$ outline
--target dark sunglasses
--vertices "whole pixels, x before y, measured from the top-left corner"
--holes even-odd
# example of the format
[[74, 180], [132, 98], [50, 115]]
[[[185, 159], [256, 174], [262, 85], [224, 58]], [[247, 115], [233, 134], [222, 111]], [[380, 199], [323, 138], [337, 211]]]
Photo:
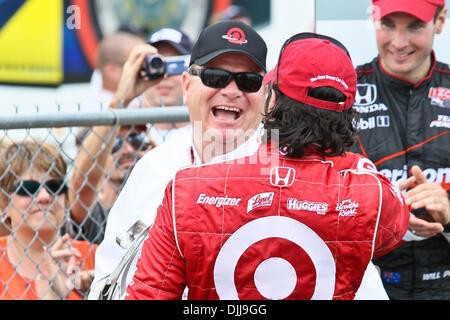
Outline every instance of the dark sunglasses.
[[216, 88], [224, 88], [234, 79], [239, 89], [244, 92], [257, 92], [261, 88], [262, 84], [263, 76], [256, 73], [250, 72], [244, 72], [234, 73], [226, 70], [214, 68], [204, 68], [200, 69], [192, 69], [189, 71], [190, 75], [199, 76], [203, 84], [209, 87]]
[[148, 149], [150, 145], [145, 134], [143, 133], [130, 133], [125, 139], [121, 136], [117, 136], [114, 143], [111, 153], [113, 154], [120, 150], [122, 147], [126, 139], [130, 144], [136, 151], [144, 151]]
[[[26, 196], [33, 197], [31, 196], [36, 196], [39, 192], [42, 186], [41, 182], [34, 180], [23, 180], [16, 183], [12, 186], [11, 192], [15, 192], [17, 195]], [[53, 195], [58, 195], [67, 193], [68, 189], [63, 179], [53, 179], [47, 181], [43, 184], [47, 190]]]
[[276, 83], [278, 83], [278, 70], [280, 62], [281, 57], [284, 50], [290, 43], [300, 40], [306, 39], [310, 39], [314, 38], [323, 39], [327, 40], [341, 48], [348, 56], [351, 60], [350, 54], [346, 48], [342, 43], [335, 39], [331, 37], [325, 35], [309, 32], [305, 32], [301, 33], [298, 33], [286, 40], [281, 48], [278, 58], [278, 61], [276, 67]]

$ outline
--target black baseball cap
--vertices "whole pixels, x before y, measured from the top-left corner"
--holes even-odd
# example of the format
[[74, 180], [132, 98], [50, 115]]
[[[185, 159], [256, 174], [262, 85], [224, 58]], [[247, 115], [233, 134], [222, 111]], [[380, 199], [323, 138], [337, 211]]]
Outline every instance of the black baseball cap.
[[266, 65], [267, 47], [265, 42], [261, 36], [250, 26], [242, 22], [233, 20], [229, 20], [216, 23], [205, 28], [199, 36], [192, 50], [190, 64], [204, 65], [214, 59], [224, 54], [233, 52], [243, 54], [249, 57], [266, 72]]
[[148, 43], [152, 45], [156, 45], [160, 43], [166, 43], [170, 45], [178, 51], [182, 55], [190, 55], [193, 47], [193, 43], [187, 34], [180, 30], [171, 28], [162, 28], [152, 34], [148, 40]]

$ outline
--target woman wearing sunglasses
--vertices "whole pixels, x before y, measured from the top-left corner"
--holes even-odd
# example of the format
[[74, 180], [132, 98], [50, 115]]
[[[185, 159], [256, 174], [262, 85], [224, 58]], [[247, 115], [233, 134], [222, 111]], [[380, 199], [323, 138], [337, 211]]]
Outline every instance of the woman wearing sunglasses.
[[4, 222], [10, 231], [9, 235], [0, 237], [0, 247], [2, 251], [0, 262], [0, 299], [15, 300], [62, 299], [74, 300], [83, 298], [83, 294], [87, 291], [92, 280], [90, 271], [94, 266], [94, 256], [96, 247], [85, 241], [74, 241], [66, 235], [60, 235], [59, 229], [65, 219], [67, 199], [67, 188], [64, 181], [67, 167], [56, 146], [45, 143], [41, 144], [35, 141], [27, 141], [19, 143], [13, 143], [3, 150], [0, 160], [0, 172], [2, 176], [0, 184], [0, 206]]

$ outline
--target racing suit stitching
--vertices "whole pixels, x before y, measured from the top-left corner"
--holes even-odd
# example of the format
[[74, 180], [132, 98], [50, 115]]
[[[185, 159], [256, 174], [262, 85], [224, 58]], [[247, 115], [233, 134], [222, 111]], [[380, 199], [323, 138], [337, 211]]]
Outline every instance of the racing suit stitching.
[[[268, 179], [266, 177], [262, 178], [247, 177], [245, 176], [241, 176], [237, 177], [228, 177], [225, 179], [230, 180], [239, 180], [245, 178], [250, 178], [253, 180], [264, 180]], [[321, 185], [321, 183], [319, 182], [312, 181], [295, 178], [295, 182], [308, 183], [314, 185]], [[183, 180], [197, 180], [201, 178], [203, 180], [207, 180], [206, 178], [202, 177], [195, 177], [193, 178], [186, 178]], [[354, 184], [357, 185], [362, 186], [373, 185], [377, 185], [375, 184], [370, 184], [364, 183], [366, 184]], [[339, 184], [340, 183], [333, 184], [331, 183], [326, 186], [338, 186]], [[338, 172], [341, 173], [345, 171], [346, 170], [342, 170]], [[223, 178], [218, 179], [223, 181]], [[361, 170], [357, 170], [355, 171], [359, 171]], [[177, 179], [180, 180], [182, 179]]]
[[[178, 233], [185, 233], [196, 234], [215, 235], [226, 235], [230, 236], [234, 233], [230, 233], [212, 232], [204, 232], [192, 230], [179, 230]], [[353, 240], [349, 241], [341, 240], [331, 240], [326, 242], [369, 242], [373, 240]], [[269, 215], [265, 217], [272, 216], [278, 216], [276, 215]]]
[[332, 243], [330, 244], [337, 243], [369, 243], [373, 241], [370, 239], [366, 239], [368, 240], [328, 240], [324, 240], [325, 243]]
[[282, 205], [281, 201], [282, 197], [282, 189], [283, 188], [279, 187], [279, 195], [278, 208], [277, 215], [280, 216], [281, 214], [281, 209]]
[[[223, 245], [224, 231], [224, 222], [225, 210], [225, 206], [223, 206], [222, 209], [222, 217], [221, 234], [220, 247], [224, 246]], [[227, 186], [228, 178], [230, 167], [230, 165], [228, 165], [225, 178], [224, 189], [224, 194], [227, 194]]]
[[175, 247], [172, 253], [172, 254], [172, 255], [166, 270], [164, 274], [164, 276], [162, 280], [160, 288], [158, 290], [157, 298], [159, 298], [160, 291], [162, 291], [167, 292], [163, 290], [162, 290], [168, 271], [172, 265], [173, 258], [176, 251]]
[[194, 177], [179, 178], [177, 177], [178, 182], [194, 180], [202, 179], [203, 180], [219, 180], [219, 181], [224, 179], [223, 177], [217, 178], [212, 178], [201, 176], [192, 176]]
[[224, 235], [231, 236], [232, 234], [232, 233], [214, 232], [205, 232], [193, 230], [179, 230], [178, 233], [185, 233], [198, 234], [215, 235]]
[[[338, 182], [336, 185], [338, 189], [337, 190], [337, 194], [338, 200], [337, 198], [337, 203], [339, 203], [342, 201], [341, 198], [342, 187], [343, 187], [341, 178], [342, 179], [343, 178], [341, 174], [340, 173], [336, 176], [338, 177]], [[339, 237], [340, 219], [340, 215], [337, 215], [337, 225], [335, 238], [335, 242], [338, 243], [342, 241], [339, 241]], [[337, 262], [338, 259], [338, 255], [337, 257], [338, 251], [338, 247], [336, 244], [333, 249], [333, 256]]]
[[188, 288], [196, 288], [203, 291], [214, 290], [215, 290], [215, 287], [208, 287], [204, 288], [199, 285], [192, 284], [188, 286], [190, 287]]
[[[402, 239], [398, 239], [396, 236], [395, 238], [395, 233], [391, 230], [396, 228], [389, 227], [383, 226], [385, 225], [380, 225], [380, 229], [381, 228], [385, 231], [390, 233], [392, 238], [396, 240], [396, 241], [400, 241]], [[380, 250], [385, 248], [383, 247], [381, 247]], [[395, 224], [394, 227], [396, 226]]]
[[163, 292], [169, 294], [175, 295], [175, 293], [156, 288], [147, 284], [148, 283], [143, 282], [139, 279], [135, 278], [133, 278], [133, 282], [135, 283], [137, 282], [149, 289], [156, 290], [158, 291], [158, 298], [159, 296], [159, 292]]
[[333, 298], [336, 298], [348, 295], [353, 295], [357, 292], [354, 290], [350, 290], [348, 291], [343, 293], [339, 295], [333, 295]]
[[[280, 216], [282, 204], [281, 202], [282, 196], [282, 188], [281, 186], [277, 189], [279, 189], [279, 199], [278, 206], [277, 215]], [[284, 159], [282, 159], [282, 163], [280, 165], [284, 167], [285, 165], [286, 160]], [[294, 177], [294, 182], [296, 181], [301, 181], [300, 179], [297, 180], [295, 176]], [[307, 183], [306, 182], [306, 181], [302, 181], [303, 182]]]
[[157, 224], [154, 224], [153, 227], [157, 228], [156, 232], [160, 232], [166, 235], [167, 234], [163, 229], [163, 227], [162, 229], [163, 225], [161, 226]]

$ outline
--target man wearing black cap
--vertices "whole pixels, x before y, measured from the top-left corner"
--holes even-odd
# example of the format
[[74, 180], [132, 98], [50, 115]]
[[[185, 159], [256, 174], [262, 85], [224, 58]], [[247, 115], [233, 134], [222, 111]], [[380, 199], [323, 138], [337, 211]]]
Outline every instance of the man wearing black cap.
[[[341, 44], [331, 38], [313, 34], [299, 34], [289, 39], [283, 47], [276, 67], [266, 75], [263, 82], [272, 84], [273, 89], [267, 98], [264, 113], [264, 126], [267, 130], [266, 140], [255, 154], [237, 159], [180, 169], [166, 189], [162, 205], [158, 209], [155, 223], [143, 245], [140, 261], [132, 282], [128, 287], [126, 299], [180, 299], [185, 285], [189, 288], [189, 299], [224, 299], [228, 300], [281, 299], [354, 299], [371, 258], [393, 249], [407, 230], [410, 214], [401, 194], [383, 175], [377, 172], [372, 162], [362, 156], [345, 152], [354, 142], [354, 113], [352, 106], [356, 91], [356, 74], [350, 58]], [[206, 69], [194, 64], [191, 72], [205, 76]]]
[[256, 32], [250, 32], [251, 28], [239, 22], [222, 22], [208, 28], [200, 35], [192, 52], [188, 73], [183, 75], [183, 83], [186, 103], [189, 108], [190, 117], [194, 132], [194, 144], [199, 155], [203, 162], [209, 162], [215, 157], [233, 150], [248, 139], [255, 131], [259, 124], [264, 91], [261, 87], [262, 80], [266, 67], [265, 63], [267, 50], [264, 41]]
[[[96, 273], [90, 295], [90, 299], [100, 299], [99, 291], [126, 251], [123, 237], [117, 240], [123, 247], [116, 244], [116, 238], [127, 231], [138, 219], [147, 224], [153, 223], [157, 208], [164, 196], [164, 189], [178, 168], [194, 164], [199, 164], [255, 153], [259, 144], [258, 129], [261, 123], [264, 99], [267, 90], [261, 85], [266, 66], [266, 44], [253, 28], [241, 22], [233, 21], [226, 21], [208, 27], [202, 31], [192, 51], [189, 72], [183, 73], [182, 80], [184, 103], [188, 106], [191, 119], [191, 130], [181, 134], [152, 150], [136, 164], [123, 189], [109, 214], [104, 241], [99, 246], [96, 257]], [[111, 104], [112, 107], [125, 107], [136, 97], [161, 80], [150, 80], [141, 76], [140, 72], [146, 56], [158, 52], [155, 48], [149, 45], [142, 45], [135, 48], [126, 62], [119, 87]], [[128, 275], [133, 273], [133, 265]]]

